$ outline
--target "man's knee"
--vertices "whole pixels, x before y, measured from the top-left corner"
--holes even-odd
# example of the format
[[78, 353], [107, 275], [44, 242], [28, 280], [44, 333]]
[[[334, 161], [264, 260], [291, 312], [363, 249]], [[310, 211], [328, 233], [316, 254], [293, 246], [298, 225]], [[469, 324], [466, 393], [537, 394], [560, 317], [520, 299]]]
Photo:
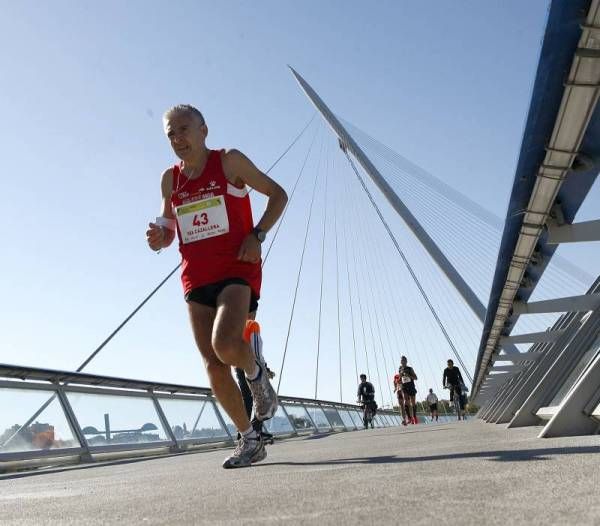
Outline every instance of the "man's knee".
[[205, 365], [207, 373], [212, 382], [219, 381], [226, 377], [226, 375], [231, 375], [230, 366], [220, 361], [216, 356], [211, 359], [205, 359]]
[[231, 334], [218, 333], [213, 335], [212, 344], [214, 349], [220, 360], [229, 365], [235, 365], [237, 361], [236, 359], [239, 352], [239, 348], [240, 338], [233, 338]]

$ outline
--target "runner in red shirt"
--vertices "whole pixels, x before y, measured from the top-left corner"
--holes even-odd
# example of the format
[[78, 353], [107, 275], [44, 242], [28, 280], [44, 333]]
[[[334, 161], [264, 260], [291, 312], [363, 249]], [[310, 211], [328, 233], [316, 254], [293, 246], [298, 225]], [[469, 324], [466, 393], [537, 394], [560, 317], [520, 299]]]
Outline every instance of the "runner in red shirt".
[[[262, 356], [254, 353], [243, 337], [247, 317], [256, 310], [261, 287], [261, 246], [266, 234], [282, 214], [287, 200], [286, 192], [238, 150], [221, 151], [209, 150], [205, 142], [209, 130], [200, 111], [190, 105], [178, 105], [167, 111], [164, 117], [164, 129], [175, 153], [182, 162], [164, 171], [161, 182], [162, 201], [161, 214], [146, 232], [148, 244], [155, 251], [169, 246], [177, 234], [182, 260], [182, 281], [195, 340], [204, 360], [213, 392], [238, 429], [241, 437], [233, 454], [223, 464], [224, 468], [246, 467], [265, 458], [266, 453], [261, 436], [254, 430], [246, 413], [240, 391], [231, 374], [231, 366], [244, 369], [254, 400], [254, 414], [260, 420], [271, 418], [277, 409], [277, 397], [270, 383]], [[267, 207], [260, 221], [254, 226], [248, 193], [248, 186], [269, 197]]]

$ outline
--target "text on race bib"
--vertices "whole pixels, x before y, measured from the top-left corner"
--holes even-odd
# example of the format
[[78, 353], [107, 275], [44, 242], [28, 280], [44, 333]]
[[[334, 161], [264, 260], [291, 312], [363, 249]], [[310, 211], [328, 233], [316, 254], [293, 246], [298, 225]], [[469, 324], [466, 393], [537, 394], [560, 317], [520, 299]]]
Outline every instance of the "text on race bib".
[[196, 201], [176, 207], [175, 212], [183, 243], [186, 244], [205, 239], [225, 234], [229, 232], [229, 226], [227, 212], [225, 204], [224, 196], [217, 196]]

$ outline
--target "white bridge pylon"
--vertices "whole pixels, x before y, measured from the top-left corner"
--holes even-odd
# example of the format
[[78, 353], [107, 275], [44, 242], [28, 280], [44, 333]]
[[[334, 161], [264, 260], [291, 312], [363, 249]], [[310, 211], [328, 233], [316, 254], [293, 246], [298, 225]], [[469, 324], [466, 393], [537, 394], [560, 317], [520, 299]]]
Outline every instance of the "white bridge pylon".
[[356, 142], [315, 91], [292, 67], [288, 66], [304, 92], [332, 129], [343, 145], [357, 160], [393, 208], [401, 217], [432, 258], [456, 289], [479, 320], [483, 323], [486, 315], [486, 308], [474, 292], [451, 263], [415, 217], [390, 186], [385, 179]]

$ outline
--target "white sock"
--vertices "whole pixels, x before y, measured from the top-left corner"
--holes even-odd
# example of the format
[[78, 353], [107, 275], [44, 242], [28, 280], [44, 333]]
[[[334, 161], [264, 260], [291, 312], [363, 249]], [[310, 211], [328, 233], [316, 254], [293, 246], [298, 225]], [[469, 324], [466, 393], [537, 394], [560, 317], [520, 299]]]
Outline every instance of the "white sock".
[[246, 374], [246, 377], [248, 381], [253, 381], [257, 380], [260, 375], [261, 371], [261, 368], [257, 362], [255, 362], [255, 368], [253, 374], [251, 375]]
[[248, 429], [240, 433], [243, 437], [248, 438], [257, 438], [257, 434], [253, 427], [251, 425]]

